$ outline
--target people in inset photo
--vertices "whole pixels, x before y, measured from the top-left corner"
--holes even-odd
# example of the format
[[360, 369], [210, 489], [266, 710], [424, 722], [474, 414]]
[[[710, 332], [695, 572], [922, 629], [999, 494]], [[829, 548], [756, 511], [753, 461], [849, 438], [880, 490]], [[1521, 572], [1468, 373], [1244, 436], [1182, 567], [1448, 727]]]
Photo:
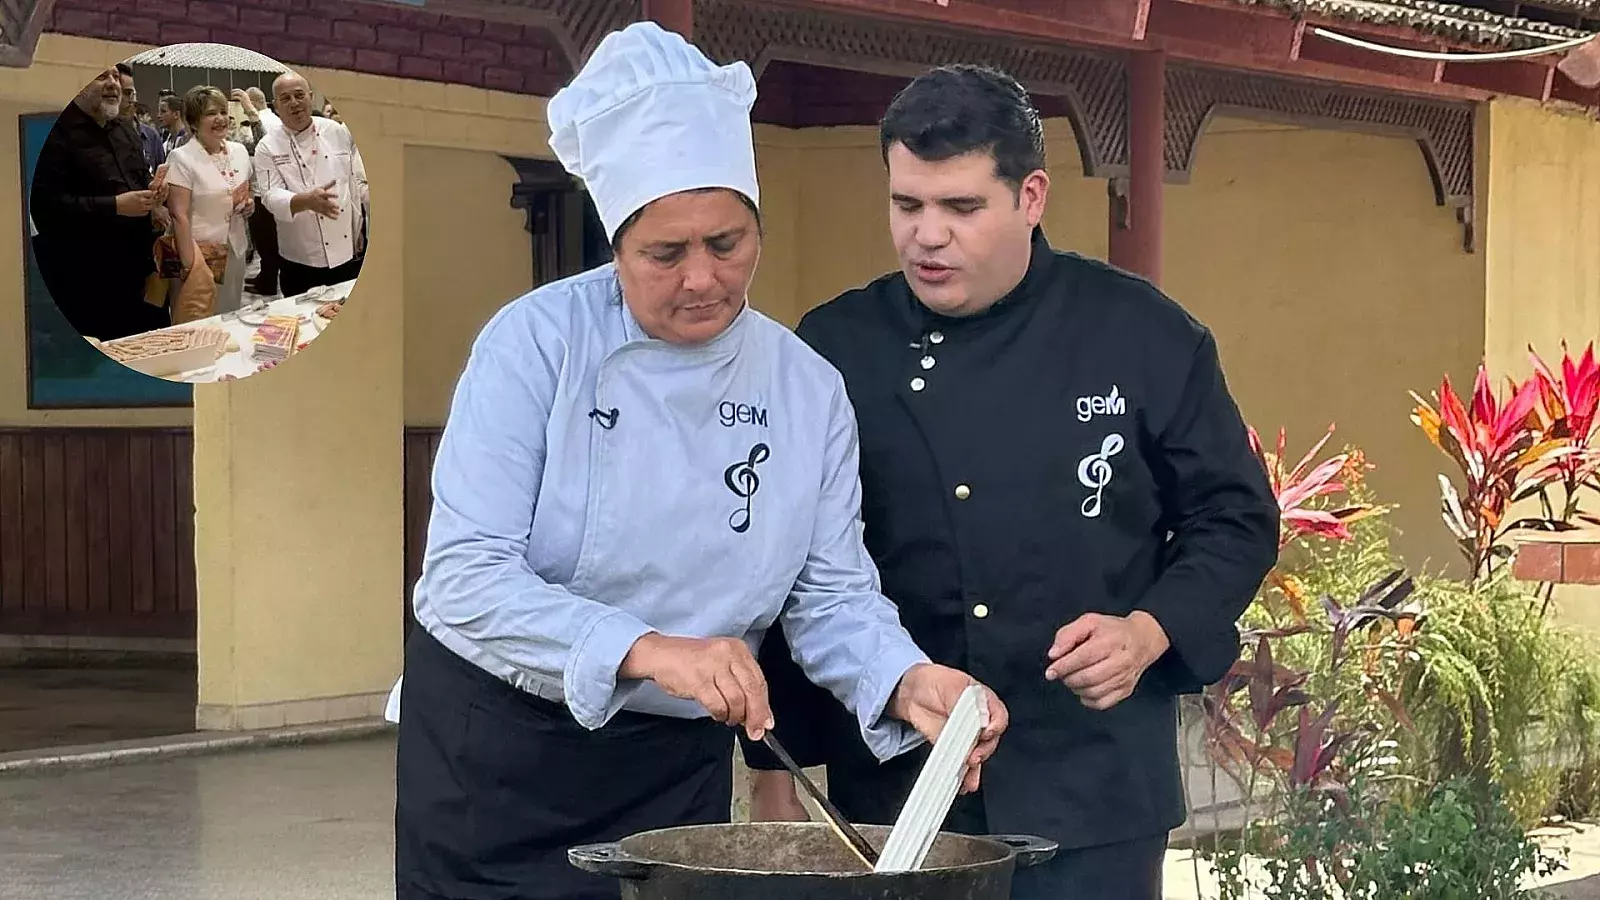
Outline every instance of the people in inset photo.
[[364, 258], [363, 215], [369, 197], [365, 168], [348, 127], [333, 119], [314, 115], [315, 94], [305, 78], [289, 71], [273, 81], [273, 99], [282, 127], [268, 129], [257, 145], [255, 157], [261, 199], [276, 221], [279, 286], [284, 297], [293, 297], [320, 286], [336, 285], [357, 278]]
[[164, 151], [168, 154], [189, 140], [190, 134], [183, 120], [182, 98], [172, 91], [162, 91], [158, 100], [157, 121], [162, 131]]
[[168, 156], [168, 206], [174, 221], [173, 241], [185, 275], [183, 292], [190, 291], [192, 272], [204, 270], [216, 286], [212, 303], [196, 309], [182, 299], [174, 308], [174, 322], [238, 310], [244, 282], [248, 244], [247, 222], [255, 207], [250, 186], [253, 162], [243, 144], [227, 139], [232, 125], [227, 97], [215, 86], [198, 86], [188, 91], [183, 100], [183, 118], [193, 138]]
[[120, 115], [133, 124], [139, 135], [148, 167], [153, 173], [165, 160], [167, 155], [161, 133], [149, 121], [149, 114], [140, 103], [132, 67], [126, 63], [119, 63], [116, 67], [122, 92]]
[[41, 148], [30, 192], [34, 250], [44, 282], [61, 313], [80, 334], [105, 341], [169, 325], [166, 308], [147, 299], [147, 282], [155, 271], [153, 248], [164, 224], [165, 189], [152, 184], [152, 172], [136, 123], [123, 116], [124, 97], [119, 69], [111, 66], [88, 84], [63, 110]]

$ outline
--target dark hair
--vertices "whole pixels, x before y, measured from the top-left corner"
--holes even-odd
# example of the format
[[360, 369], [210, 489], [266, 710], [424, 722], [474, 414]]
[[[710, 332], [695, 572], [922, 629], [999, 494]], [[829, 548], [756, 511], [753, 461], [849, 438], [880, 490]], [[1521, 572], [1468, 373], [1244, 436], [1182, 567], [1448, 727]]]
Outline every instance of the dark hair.
[[134, 77], [134, 72], [131, 66], [125, 62], [121, 62], [115, 65], [116, 71], [121, 75], [129, 77]]
[[[648, 204], [629, 215], [617, 229], [611, 243], [613, 253], [619, 253], [622, 240], [630, 228], [635, 224], [648, 206]], [[761, 214], [757, 206], [747, 195], [740, 191], [731, 191], [754, 216], [756, 220], [759, 234], [764, 234]], [[705, 188], [697, 190], [718, 190], [721, 188]]]
[[916, 78], [893, 99], [880, 125], [880, 145], [886, 165], [890, 147], [899, 142], [921, 161], [938, 162], [985, 149], [995, 158], [997, 176], [1018, 192], [1028, 174], [1046, 167], [1042, 122], [1026, 91], [1013, 78], [991, 67], [961, 64], [938, 67]]
[[158, 102], [158, 109], [170, 111], [181, 116], [183, 112], [183, 99], [173, 93], [168, 92], [160, 95]]

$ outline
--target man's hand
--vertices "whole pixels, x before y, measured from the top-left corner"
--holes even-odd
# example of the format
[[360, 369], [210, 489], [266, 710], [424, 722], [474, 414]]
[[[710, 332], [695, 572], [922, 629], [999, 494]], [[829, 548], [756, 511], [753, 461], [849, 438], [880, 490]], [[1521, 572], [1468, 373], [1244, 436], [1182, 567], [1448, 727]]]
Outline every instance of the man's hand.
[[292, 213], [308, 210], [329, 218], [337, 218], [341, 212], [333, 189], [337, 183], [336, 180], [309, 191], [294, 195], [291, 206]]
[[732, 725], [744, 725], [750, 738], [759, 742], [766, 731], [774, 727], [765, 679], [754, 657], [742, 640], [730, 638], [703, 639], [666, 636], [650, 632], [636, 641], [618, 669], [620, 678], [651, 680], [673, 697], [699, 702], [716, 721]]
[[1169, 645], [1167, 636], [1157, 621], [1146, 612], [1136, 611], [1127, 617], [1090, 613], [1059, 629], [1047, 655], [1051, 662], [1046, 671], [1046, 680], [1062, 680], [1090, 709], [1107, 710], [1131, 695], [1144, 671], [1165, 653]]
[[[964, 672], [926, 662], [912, 667], [902, 678], [889, 703], [888, 714], [911, 725], [931, 743], [936, 742], [961, 695], [975, 681]], [[979, 788], [981, 765], [994, 753], [1001, 735], [1010, 723], [1008, 710], [992, 691], [985, 689], [988, 713], [988, 724], [980, 733], [979, 740], [968, 760], [962, 786], [962, 793], [971, 793]]]
[[232, 90], [231, 97], [233, 101], [241, 104], [242, 110], [246, 117], [253, 121], [258, 118], [258, 111], [247, 92], [243, 89], [236, 89]]
[[141, 217], [149, 214], [156, 204], [156, 192], [148, 190], [139, 191], [130, 191], [117, 195], [115, 199], [116, 211], [118, 215], [128, 217]]

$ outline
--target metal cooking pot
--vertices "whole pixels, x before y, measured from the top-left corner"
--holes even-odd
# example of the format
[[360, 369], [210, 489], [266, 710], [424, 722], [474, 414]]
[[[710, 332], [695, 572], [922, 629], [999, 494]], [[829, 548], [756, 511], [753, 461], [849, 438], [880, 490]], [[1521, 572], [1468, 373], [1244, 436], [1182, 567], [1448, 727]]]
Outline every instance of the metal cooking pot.
[[[974, 837], [943, 832], [936, 838], [922, 870], [895, 874], [869, 873], [826, 823], [773, 822], [678, 827], [640, 833], [616, 842], [580, 846], [569, 849], [569, 863], [588, 872], [621, 879], [623, 900], [820, 900], [1007, 900], [1015, 867], [1044, 863], [1054, 856], [1059, 845], [1045, 838], [1017, 835]], [[875, 848], [882, 848], [891, 829], [885, 826], [862, 826], [858, 829]]]

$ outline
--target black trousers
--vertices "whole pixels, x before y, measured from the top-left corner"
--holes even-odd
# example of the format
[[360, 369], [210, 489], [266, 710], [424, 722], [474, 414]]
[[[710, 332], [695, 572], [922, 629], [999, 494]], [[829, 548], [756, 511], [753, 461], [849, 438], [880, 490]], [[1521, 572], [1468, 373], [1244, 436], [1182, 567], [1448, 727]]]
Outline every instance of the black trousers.
[[683, 720], [624, 712], [596, 732], [578, 725], [565, 707], [516, 690], [456, 655], [417, 626], [407, 641], [398, 741], [396, 825], [396, 887], [398, 900], [614, 900], [622, 894], [618, 881], [582, 872], [568, 864], [566, 850], [573, 845], [611, 841], [654, 828], [728, 822], [732, 787], [733, 731], [710, 720]]
[[305, 292], [314, 287], [327, 286], [358, 278], [364, 257], [356, 257], [340, 266], [332, 268], [323, 268], [308, 266], [285, 259], [278, 261], [282, 296], [291, 297]]
[[261, 260], [260, 270], [254, 285], [257, 293], [271, 295], [277, 288], [280, 263], [278, 245], [277, 220], [258, 196], [255, 202], [255, 209], [248, 221], [248, 228], [251, 240]]
[[[1010, 900], [1161, 900], [1167, 834], [1163, 833], [1135, 840], [1081, 848], [1063, 849], [1047, 864], [1016, 870]], [[846, 817], [856, 822], [892, 825], [919, 776], [929, 750], [925, 746], [880, 765], [863, 754], [846, 765], [828, 765], [829, 797]], [[944, 830], [980, 836], [991, 833], [980, 790], [976, 793], [958, 796], [944, 824]]]

